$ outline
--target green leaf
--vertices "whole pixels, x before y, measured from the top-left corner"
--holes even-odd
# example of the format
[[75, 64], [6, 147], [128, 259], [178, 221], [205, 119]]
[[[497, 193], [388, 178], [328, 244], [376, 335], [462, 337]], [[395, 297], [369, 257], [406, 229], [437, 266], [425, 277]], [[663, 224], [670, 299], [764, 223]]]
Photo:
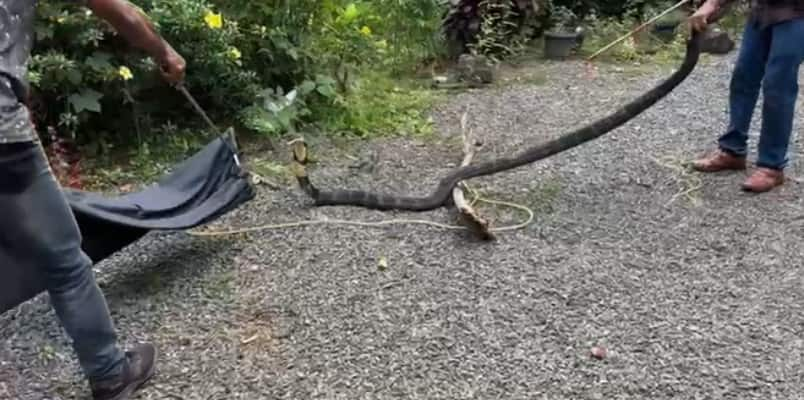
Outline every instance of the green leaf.
[[69, 96], [68, 100], [77, 114], [85, 110], [98, 113], [101, 113], [101, 106], [99, 101], [103, 96], [102, 94], [91, 89], [87, 89], [79, 93], [73, 94]]
[[272, 101], [266, 101], [265, 106], [268, 110], [275, 114], [281, 111], [281, 107], [274, 102]]
[[288, 50], [287, 48], [287, 53], [294, 61], [299, 59], [300, 58], [299, 53], [295, 48], [289, 48]]
[[299, 90], [302, 95], [306, 95], [316, 89], [316, 83], [312, 81], [308, 80], [306, 80], [299, 86]]
[[54, 36], [54, 30], [52, 27], [44, 25], [37, 25], [35, 28], [35, 36], [38, 41], [42, 41], [48, 39], [52, 39]]
[[336, 93], [333, 87], [328, 85], [323, 85], [316, 88], [317, 92], [324, 96], [328, 98], [334, 97]]
[[286, 129], [291, 126], [291, 116], [290, 112], [285, 109], [277, 115], [277, 118], [282, 127]]
[[80, 85], [82, 81], [82, 73], [77, 69], [72, 69], [67, 71], [66, 72], [67, 78], [72, 84], [76, 85]]
[[320, 74], [316, 76], [316, 82], [320, 85], [333, 85], [337, 82], [334, 79], [328, 76]]
[[107, 53], [95, 52], [92, 56], [88, 57], [85, 61], [86, 65], [97, 70], [102, 70], [107, 69], [113, 67], [109, 61], [111, 59], [111, 55]]
[[359, 16], [359, 12], [356, 5], [354, 3], [350, 3], [346, 8], [343, 13], [342, 16], [345, 22], [349, 23], [350, 22], [354, 20]]

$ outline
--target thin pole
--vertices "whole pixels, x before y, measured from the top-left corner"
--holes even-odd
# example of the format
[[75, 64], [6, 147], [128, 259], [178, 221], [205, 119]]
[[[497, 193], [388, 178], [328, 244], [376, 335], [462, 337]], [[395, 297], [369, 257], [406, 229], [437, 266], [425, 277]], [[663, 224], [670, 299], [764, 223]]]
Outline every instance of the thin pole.
[[[216, 125], [214, 124], [187, 89], [186, 88], [183, 83], [180, 83], [175, 86], [185, 97], [191, 104], [196, 111], [206, 122], [215, 132], [215, 135], [222, 136]], [[231, 151], [232, 151], [235, 163], [239, 167], [241, 166], [239, 158], [237, 154], [237, 149], [231, 144], [224, 140], [224, 142]], [[232, 131], [231, 135], [234, 140], [234, 134]]]
[[596, 57], [607, 50], [626, 39], [643, 29], [646, 26], [654, 22], [664, 16], [674, 11], [683, 5], [689, 2], [691, 0], [682, 0], [678, 2], [678, 3], [664, 11], [658, 15], [652, 18], [638, 27], [609, 44], [599, 50], [587, 58], [586, 60], [589, 61]]
[[177, 88], [185, 97], [191, 104], [199, 115], [203, 118], [210, 128], [211, 128], [216, 132], [214, 133], [219, 133], [217, 126], [213, 123], [191, 94], [188, 92], [183, 83], [180, 83], [176, 85]]

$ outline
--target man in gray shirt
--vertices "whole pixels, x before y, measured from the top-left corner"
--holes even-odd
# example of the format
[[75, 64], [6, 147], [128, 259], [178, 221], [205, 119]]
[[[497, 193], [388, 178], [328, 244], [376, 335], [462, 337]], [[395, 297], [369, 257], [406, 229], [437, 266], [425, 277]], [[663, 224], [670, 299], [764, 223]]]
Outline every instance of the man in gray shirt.
[[[95, 400], [125, 400], [153, 375], [156, 357], [155, 348], [149, 344], [141, 344], [126, 352], [119, 348], [115, 330], [105, 299], [94, 278], [91, 261], [81, 248], [81, 234], [68, 203], [51, 171], [25, 104], [28, 96], [26, 69], [34, 38], [35, 0], [0, 0], [0, 117], [0, 224], [3, 228], [0, 238], [0, 249], [18, 263], [43, 270], [51, 303], [61, 323], [70, 337], [80, 365], [89, 382]], [[161, 73], [168, 82], [175, 83], [184, 79], [185, 60], [155, 32], [148, 18], [125, 0], [73, 0], [91, 9], [99, 17], [110, 23], [120, 35], [155, 59], [161, 66]]]

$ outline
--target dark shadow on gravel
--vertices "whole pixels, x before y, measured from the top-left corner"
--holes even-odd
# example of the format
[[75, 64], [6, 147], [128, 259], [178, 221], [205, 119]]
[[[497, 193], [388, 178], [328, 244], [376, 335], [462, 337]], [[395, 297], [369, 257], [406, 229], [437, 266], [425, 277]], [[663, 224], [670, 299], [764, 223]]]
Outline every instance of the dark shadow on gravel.
[[234, 243], [230, 240], [207, 240], [203, 238], [186, 237], [179, 235], [165, 235], [164, 241], [154, 240], [154, 244], [149, 244], [146, 251], [142, 250], [137, 253], [141, 256], [119, 264], [113, 277], [100, 284], [109, 304], [110, 309], [114, 310], [117, 302], [140, 301], [163, 294], [180, 281], [200, 280], [211, 271], [218, 259], [212, 255], [228, 254]]

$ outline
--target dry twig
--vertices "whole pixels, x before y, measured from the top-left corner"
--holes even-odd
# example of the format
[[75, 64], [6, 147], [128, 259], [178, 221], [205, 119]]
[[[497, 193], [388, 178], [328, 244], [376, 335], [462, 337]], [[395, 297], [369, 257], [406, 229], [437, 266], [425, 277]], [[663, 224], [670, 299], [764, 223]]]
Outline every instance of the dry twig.
[[[481, 216], [465, 199], [463, 190], [466, 186], [460, 183], [453, 189], [452, 195], [454, 204], [459, 213], [459, 216], [462, 222], [467, 225], [470, 230], [484, 240], [492, 240], [496, 239], [489, 229], [489, 221]], [[467, 111], [461, 116], [461, 132], [464, 145], [463, 148], [464, 157], [461, 163], [461, 167], [468, 166], [471, 162], [473, 158], [477, 144], [473, 139], [471, 133], [467, 128]]]

